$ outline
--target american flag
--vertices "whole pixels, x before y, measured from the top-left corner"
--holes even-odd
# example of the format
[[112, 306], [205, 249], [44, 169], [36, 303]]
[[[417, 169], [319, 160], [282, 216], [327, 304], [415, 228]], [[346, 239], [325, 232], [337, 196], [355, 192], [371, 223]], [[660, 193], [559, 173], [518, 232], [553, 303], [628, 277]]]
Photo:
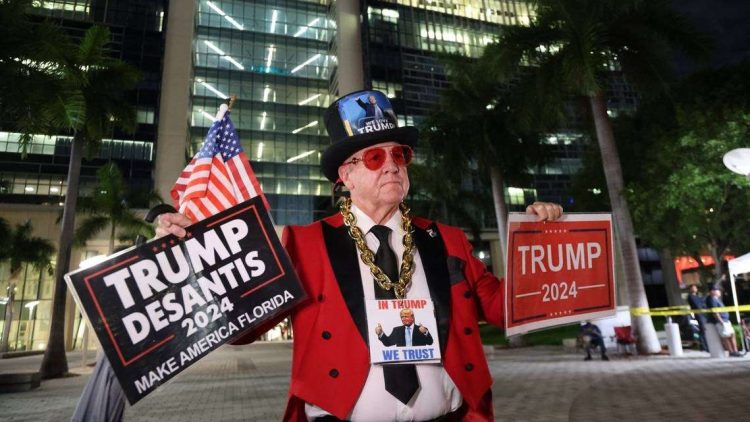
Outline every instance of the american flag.
[[270, 208], [240, 143], [235, 127], [229, 117], [230, 112], [226, 111], [223, 117], [212, 124], [200, 150], [182, 172], [171, 192], [175, 207], [194, 222], [199, 221], [249, 199], [260, 195], [267, 209]]

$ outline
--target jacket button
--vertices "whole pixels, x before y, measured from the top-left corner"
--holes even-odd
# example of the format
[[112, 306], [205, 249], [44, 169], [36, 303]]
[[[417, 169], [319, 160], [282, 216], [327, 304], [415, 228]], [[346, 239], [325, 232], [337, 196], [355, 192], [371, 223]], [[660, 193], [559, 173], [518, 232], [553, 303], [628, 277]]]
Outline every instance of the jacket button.
[[466, 290], [464, 293], [464, 297], [467, 298], [471, 298], [472, 296], [472, 294], [470, 290]]
[[324, 296], [321, 292], [321, 294], [319, 294], [317, 298], [318, 302], [323, 302], [324, 300]]
[[473, 330], [471, 328], [467, 327], [464, 329], [464, 333], [467, 335], [468, 335], [472, 334]]
[[466, 371], [472, 371], [474, 369], [474, 365], [471, 363], [467, 363], [465, 366]]
[[331, 369], [329, 372], [329, 376], [331, 376], [333, 378], [337, 378], [339, 374], [339, 371], [336, 369]]
[[327, 331], [323, 331], [322, 334], [322, 338], [326, 340], [329, 340], [331, 337], [331, 333]]

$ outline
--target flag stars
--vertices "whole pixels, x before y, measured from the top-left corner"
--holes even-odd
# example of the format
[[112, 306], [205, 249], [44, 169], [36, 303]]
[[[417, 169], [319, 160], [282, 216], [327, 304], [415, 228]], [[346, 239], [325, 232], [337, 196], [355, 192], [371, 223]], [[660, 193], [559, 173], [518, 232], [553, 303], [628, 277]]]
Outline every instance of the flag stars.
[[554, 317], [570, 315], [574, 312], [571, 310], [562, 310], [564, 311], [554, 312], [550, 313], [549, 315], [553, 317]]

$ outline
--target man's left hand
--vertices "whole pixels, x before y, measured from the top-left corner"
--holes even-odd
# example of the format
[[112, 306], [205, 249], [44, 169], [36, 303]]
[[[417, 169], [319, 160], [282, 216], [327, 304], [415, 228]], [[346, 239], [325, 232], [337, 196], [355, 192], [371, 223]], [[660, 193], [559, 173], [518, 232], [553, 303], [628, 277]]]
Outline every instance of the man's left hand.
[[563, 213], [563, 209], [560, 205], [552, 203], [540, 202], [535, 202], [528, 206], [526, 210], [526, 214], [532, 214], [537, 216], [537, 221], [552, 221], [557, 219], [561, 217]]
[[420, 324], [418, 328], [421, 333], [426, 334], [428, 330], [426, 327]]

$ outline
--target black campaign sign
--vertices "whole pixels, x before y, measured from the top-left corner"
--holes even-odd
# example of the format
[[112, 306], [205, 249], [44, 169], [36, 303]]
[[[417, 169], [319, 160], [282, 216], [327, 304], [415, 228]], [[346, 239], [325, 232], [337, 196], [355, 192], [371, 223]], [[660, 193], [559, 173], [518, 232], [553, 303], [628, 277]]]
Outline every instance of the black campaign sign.
[[305, 295], [287, 255], [282, 247], [260, 198], [254, 198], [187, 228], [188, 234], [184, 239], [167, 236], [124, 251], [95, 266], [66, 275], [66, 279], [80, 306], [88, 318], [131, 404], [136, 402], [175, 375], [223, 344], [255, 329], [265, 322], [283, 317], [295, 305], [304, 299]]

